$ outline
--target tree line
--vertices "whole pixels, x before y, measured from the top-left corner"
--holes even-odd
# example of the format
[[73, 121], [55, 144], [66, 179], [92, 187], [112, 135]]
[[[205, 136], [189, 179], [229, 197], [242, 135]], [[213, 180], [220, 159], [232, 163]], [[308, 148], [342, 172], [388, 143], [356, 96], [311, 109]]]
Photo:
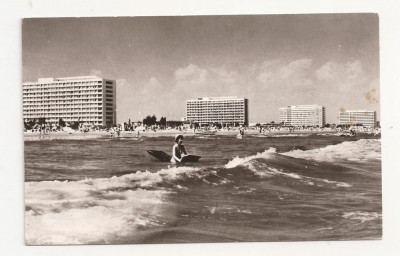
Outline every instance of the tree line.
[[155, 115], [152, 116], [148, 115], [147, 117], [143, 119], [143, 125], [151, 126], [154, 125], [160, 125], [162, 127], [166, 127], [167, 124], [166, 117], [161, 117], [159, 121], [157, 123], [157, 119]]

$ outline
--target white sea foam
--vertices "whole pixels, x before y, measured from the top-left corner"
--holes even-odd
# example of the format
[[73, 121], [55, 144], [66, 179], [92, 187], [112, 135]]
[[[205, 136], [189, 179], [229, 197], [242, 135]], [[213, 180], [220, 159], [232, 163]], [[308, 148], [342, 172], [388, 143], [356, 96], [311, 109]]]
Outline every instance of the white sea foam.
[[345, 213], [342, 215], [343, 217], [349, 219], [362, 221], [360, 222], [363, 223], [367, 221], [370, 221], [383, 218], [382, 217], [382, 214], [375, 212], [365, 212], [358, 211], [354, 212], [349, 212]]
[[251, 214], [253, 213], [249, 210], [245, 209], [243, 210], [239, 209], [235, 212], [241, 213], [250, 214]]
[[301, 158], [310, 160], [323, 161], [334, 162], [332, 161], [344, 160], [351, 161], [362, 162], [366, 160], [381, 160], [381, 139], [362, 139], [357, 141], [349, 141], [336, 145], [332, 145], [322, 148], [303, 151], [301, 150], [294, 150], [289, 152], [281, 153], [283, 155], [290, 156], [296, 158]]
[[157, 226], [165, 223], [157, 216], [161, 216], [164, 208], [170, 206], [164, 202], [164, 197], [170, 191], [159, 189], [145, 190], [149, 187], [164, 181], [180, 179], [187, 175], [194, 175], [200, 168], [186, 167], [174, 167], [154, 173], [148, 172], [139, 172], [117, 177], [93, 179], [88, 179], [77, 181], [53, 181], [25, 182], [26, 228], [26, 243], [31, 245], [42, 244], [67, 244], [108, 243], [115, 239], [132, 235], [139, 226]]
[[[154, 217], [160, 210], [160, 206], [162, 202], [163, 191], [147, 191], [142, 189], [134, 191], [130, 190], [122, 192], [105, 193], [102, 199], [89, 195], [71, 200], [65, 199], [60, 201], [51, 199], [47, 200], [42, 200], [42, 204], [31, 203], [28, 197], [25, 205], [30, 209], [26, 213], [26, 238], [27, 244], [80, 244], [96, 242], [100, 242], [108, 243], [112, 239], [126, 236], [134, 231], [136, 227], [144, 226], [159, 225], [158, 220]], [[28, 189], [26, 194], [30, 194]]]
[[323, 179], [305, 176], [294, 173], [291, 173], [285, 172], [281, 169], [280, 171], [276, 168], [268, 166], [266, 164], [258, 162], [251, 162], [251, 161], [245, 164], [255, 175], [261, 177], [284, 176], [290, 178], [298, 180], [303, 183], [309, 185], [315, 185], [320, 186], [323, 184], [331, 184], [337, 187], [353, 187], [350, 184], [343, 182], [332, 181], [327, 179]]
[[257, 153], [256, 155], [244, 157], [242, 158], [238, 157], [238, 156], [233, 159], [226, 164], [225, 167], [226, 168], [228, 169], [233, 168], [240, 165], [248, 162], [254, 159], [260, 158], [264, 158], [266, 159], [271, 158], [274, 153], [276, 153], [276, 149], [271, 147], [271, 148], [268, 149], [261, 153]]

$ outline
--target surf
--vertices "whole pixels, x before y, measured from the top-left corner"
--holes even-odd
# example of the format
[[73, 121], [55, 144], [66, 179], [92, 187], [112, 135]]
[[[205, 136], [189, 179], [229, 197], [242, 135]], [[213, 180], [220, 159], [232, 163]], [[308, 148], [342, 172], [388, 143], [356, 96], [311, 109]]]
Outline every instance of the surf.
[[296, 158], [300, 158], [309, 160], [324, 161], [330, 162], [348, 160], [346, 161], [363, 162], [369, 160], [381, 160], [381, 139], [362, 139], [355, 141], [348, 141], [335, 145], [331, 145], [321, 148], [303, 151], [304, 150], [295, 150], [287, 152], [280, 154]]

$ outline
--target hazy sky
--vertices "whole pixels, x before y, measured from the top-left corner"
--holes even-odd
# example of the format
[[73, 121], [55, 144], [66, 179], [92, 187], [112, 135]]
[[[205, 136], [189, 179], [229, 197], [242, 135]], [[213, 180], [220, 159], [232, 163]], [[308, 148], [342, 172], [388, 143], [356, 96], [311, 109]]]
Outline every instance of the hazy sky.
[[377, 14], [314, 14], [308, 15], [203, 16], [181, 17], [69, 18], [23, 19], [22, 30], [23, 82], [36, 81], [40, 77], [55, 77], [96, 75], [117, 81], [117, 122], [140, 120], [149, 115], [166, 116], [168, 120], [180, 120], [185, 114], [185, 100], [208, 96], [235, 96], [249, 98], [249, 122], [262, 122], [279, 121], [278, 108], [289, 105], [314, 104], [326, 106], [327, 123], [338, 123], [337, 117], [339, 112], [348, 109], [376, 110], [380, 120], [379, 93], [379, 20]]

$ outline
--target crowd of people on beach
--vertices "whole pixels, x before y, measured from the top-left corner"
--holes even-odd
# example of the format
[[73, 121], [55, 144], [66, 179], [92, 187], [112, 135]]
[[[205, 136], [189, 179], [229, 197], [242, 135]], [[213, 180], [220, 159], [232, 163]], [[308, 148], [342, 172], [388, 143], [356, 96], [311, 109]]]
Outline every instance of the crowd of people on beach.
[[37, 124], [32, 127], [33, 128], [29, 130], [26, 128], [24, 128], [24, 132], [29, 132], [27, 131], [33, 132], [37, 132], [41, 134], [47, 134], [51, 132], [56, 132], [61, 130], [61, 127], [55, 123], [51, 124], [52, 123], [44, 123], [42, 124]]
[[261, 134], [274, 133], [292, 133], [315, 132], [349, 132], [354, 135], [358, 132], [361, 133], [377, 134], [380, 133], [380, 128], [368, 127], [361, 126], [339, 127], [300, 127], [286, 126], [284, 127], [260, 127], [259, 129], [259, 133]]
[[242, 136], [246, 133], [256, 133], [266, 135], [273, 133], [287, 133], [291, 134], [298, 133], [319, 133], [323, 132], [344, 133], [349, 133], [353, 136], [358, 133], [377, 134], [381, 134], [381, 129], [378, 127], [350, 126], [346, 127], [339, 126], [323, 127], [301, 126], [297, 127], [276, 125], [272, 126], [242, 126], [244, 125], [220, 127], [213, 125], [199, 127], [195, 127], [192, 125], [184, 124], [172, 127], [170, 126], [166, 126], [162, 127], [158, 125], [153, 125], [149, 126], [145, 125], [129, 125], [124, 123], [109, 127], [103, 127], [90, 124], [80, 124], [74, 129], [69, 126], [62, 126], [57, 123], [43, 123], [41, 124], [36, 124], [29, 130], [25, 127], [24, 131], [33, 133], [46, 134], [63, 131], [66, 132], [108, 132], [111, 137], [119, 137], [122, 132], [134, 132], [138, 138], [141, 133], [158, 132], [158, 131], [169, 132], [184, 132], [186, 133], [192, 131], [195, 133], [206, 132], [236, 132]]

